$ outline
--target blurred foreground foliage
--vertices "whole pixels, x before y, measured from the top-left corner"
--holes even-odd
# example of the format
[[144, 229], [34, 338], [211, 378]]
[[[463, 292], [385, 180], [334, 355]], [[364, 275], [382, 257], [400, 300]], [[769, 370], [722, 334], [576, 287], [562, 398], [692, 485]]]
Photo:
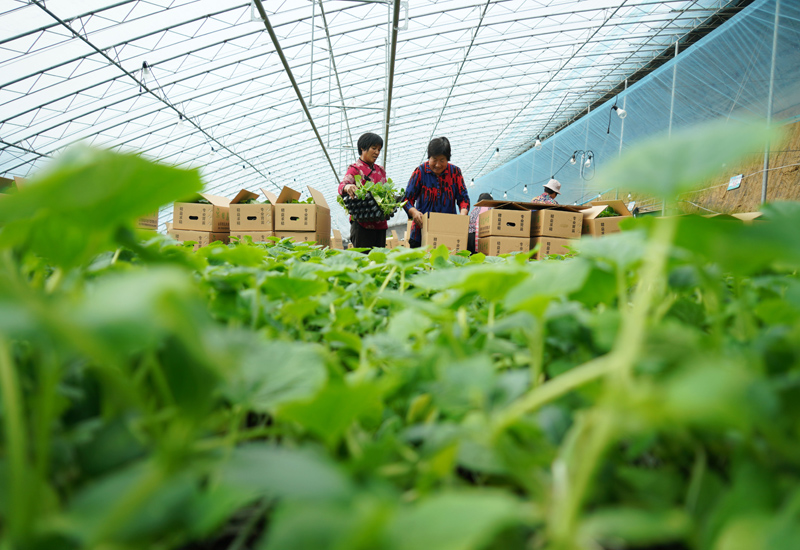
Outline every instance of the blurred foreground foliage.
[[[624, 233], [581, 242], [576, 258], [531, 262], [525, 257], [448, 256], [446, 250], [334, 251], [292, 242], [215, 244], [195, 252], [162, 236], [134, 232], [134, 219], [200, 188], [198, 175], [148, 163], [136, 157], [76, 149], [18, 194], [0, 199], [0, 549], [258, 549], [640, 549], [791, 550], [800, 538], [800, 423], [800, 205], [768, 206], [763, 224], [694, 217], [632, 220]], [[699, 181], [731, 155], [759, 148], [764, 132], [712, 128], [677, 137], [647, 160], [664, 195], [685, 190], [692, 175], [685, 171], [659, 183], [670, 162], [693, 168]], [[631, 173], [644, 182], [648, 173], [634, 152], [609, 174]], [[718, 146], [729, 135], [740, 151]]]

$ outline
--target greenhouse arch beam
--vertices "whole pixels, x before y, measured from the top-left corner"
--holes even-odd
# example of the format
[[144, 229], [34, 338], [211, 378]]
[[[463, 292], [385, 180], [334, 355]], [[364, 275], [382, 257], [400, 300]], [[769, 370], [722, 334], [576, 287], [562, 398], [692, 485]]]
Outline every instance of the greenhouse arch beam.
[[[109, 121], [108, 125], [104, 127], [104, 131], [109, 131], [119, 126], [130, 123], [132, 121], [164, 110], [163, 108], [144, 112], [131, 112], [129, 117], [123, 120], [114, 119]], [[218, 124], [207, 127], [208, 131], [212, 131], [219, 126], [223, 124], [228, 124], [237, 120], [263, 112], [285, 105], [292, 103], [294, 100], [270, 105], [262, 109], [254, 110], [233, 118], [227, 118]], [[248, 127], [238, 128], [230, 133], [219, 136], [218, 139], [223, 140], [228, 138], [243, 130], [269, 123], [282, 118], [284, 114], [280, 114], [274, 118], [261, 120]], [[240, 98], [215, 106], [215, 108], [204, 111], [195, 112], [195, 117], [201, 117], [229, 107], [243, 100]], [[94, 131], [85, 136], [80, 136], [76, 137], [73, 135], [67, 136], [69, 141], [65, 143], [60, 143], [54, 146], [51, 150], [58, 150], [67, 147], [73, 143], [92, 135]], [[430, 115], [426, 114], [422, 115], [418, 114], [414, 119], [405, 119], [402, 124], [412, 124], [419, 120], [425, 120]], [[527, 97], [531, 93], [527, 91], [519, 94], [504, 94], [505, 98]], [[474, 84], [484, 84], [496, 81], [500, 77], [496, 77], [475, 81]], [[416, 103], [417, 107], [431, 103], [436, 103], [441, 100], [436, 99], [423, 100]], [[473, 95], [475, 92], [464, 92], [454, 94], [450, 94], [452, 98]], [[119, 145], [124, 145], [141, 137], [135, 134], [127, 140], [120, 142]], [[264, 94], [260, 92], [256, 94], [243, 99], [247, 101], [260, 98]], [[162, 130], [175, 123], [170, 122], [154, 130]], [[50, 130], [57, 128], [70, 121], [67, 121], [48, 128]], [[604, 64], [597, 64], [593, 67], [604, 67]], [[431, 110], [432, 113], [438, 113], [438, 110]], [[614, 66], [617, 64], [613, 63], [608, 66]], [[559, 80], [554, 80], [554, 82], [562, 82]], [[551, 92], [558, 91], [550, 89]], [[494, 88], [495, 90], [504, 88]], [[508, 86], [509, 89], [514, 86]], [[80, 117], [86, 116], [81, 114]]]
[[[50, 10], [44, 5], [42, 0], [31, 0], [31, 2], [37, 6], [70, 32], [73, 36], [86, 44], [93, 49], [110, 63], [123, 72], [143, 89], [173, 110], [177, 114], [185, 119], [185, 115], [178, 109], [166, 100], [160, 97], [152, 90], [104, 52], [98, 48]], [[247, 164], [260, 173], [260, 172], [252, 163], [238, 155], [205, 131], [195, 121], [186, 119], [202, 133], [221, 147]]]
[[383, 155], [383, 162], [385, 168], [387, 160], [391, 111], [391, 107], [393, 88], [398, 31], [400, 4], [400, 0], [394, 0], [393, 7], [392, 36], [390, 49], [389, 70], [387, 88], [387, 96], [385, 120]]
[[[325, 10], [323, 4], [322, 0], [319, 0], [319, 5], [323, 21], [329, 52], [330, 62], [334, 72], [338, 91], [339, 93], [343, 116], [345, 121], [350, 142], [353, 143], [353, 137], [351, 131], [343, 92], [338, 71], [333, 53], [333, 47]], [[313, 78], [309, 77], [309, 81], [313, 84]]]
[[289, 78], [299, 101], [318, 140], [324, 154], [334, 174], [336, 181], [339, 182], [339, 177], [319, 132], [313, 120], [313, 118], [299, 88], [286, 58], [281, 48], [277, 37], [262, 4], [261, 0], [253, 0], [265, 25], [283, 65], [287, 75]]

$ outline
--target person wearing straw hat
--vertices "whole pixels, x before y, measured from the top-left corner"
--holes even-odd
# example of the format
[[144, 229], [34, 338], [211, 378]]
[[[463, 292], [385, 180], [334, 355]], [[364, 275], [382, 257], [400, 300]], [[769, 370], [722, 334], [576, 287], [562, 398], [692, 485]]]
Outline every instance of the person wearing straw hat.
[[560, 182], [555, 179], [551, 179], [548, 183], [544, 185], [544, 192], [540, 195], [531, 201], [534, 202], [557, 205], [560, 204], [555, 199], [560, 192], [561, 186]]

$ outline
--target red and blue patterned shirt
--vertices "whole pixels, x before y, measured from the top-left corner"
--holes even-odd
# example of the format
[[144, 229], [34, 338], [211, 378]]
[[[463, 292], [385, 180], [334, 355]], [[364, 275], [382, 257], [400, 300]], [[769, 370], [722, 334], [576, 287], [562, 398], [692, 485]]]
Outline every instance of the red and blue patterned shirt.
[[[407, 214], [412, 206], [424, 214], [429, 212], [455, 214], [459, 214], [459, 209], [469, 209], [470, 202], [461, 171], [458, 167], [449, 163], [441, 175], [437, 176], [431, 169], [427, 161], [415, 169], [408, 183], [405, 194], [404, 199], [408, 201], [404, 208]], [[409, 240], [421, 240], [421, 229], [414, 222]]]
[[550, 196], [546, 191], [539, 196], [533, 199], [532, 198], [532, 202], [541, 203], [547, 204], [558, 205], [559, 203], [550, 197]]
[[[376, 183], [385, 183], [387, 180], [385, 169], [377, 164], [370, 165], [359, 158], [356, 162], [350, 165], [338, 188], [338, 194], [342, 196], [344, 187], [349, 184], [355, 184], [355, 175], [362, 175], [362, 182], [369, 181]], [[363, 227], [370, 229], [386, 230], [388, 227], [386, 220], [381, 222], [356, 222]]]

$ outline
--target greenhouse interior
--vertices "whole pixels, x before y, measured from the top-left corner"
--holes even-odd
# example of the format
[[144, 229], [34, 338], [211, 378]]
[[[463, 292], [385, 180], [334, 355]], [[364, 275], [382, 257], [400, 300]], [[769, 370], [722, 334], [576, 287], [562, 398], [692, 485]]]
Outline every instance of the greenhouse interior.
[[800, 1], [784, 0], [0, 0], [0, 550], [798, 550], [800, 542]]

